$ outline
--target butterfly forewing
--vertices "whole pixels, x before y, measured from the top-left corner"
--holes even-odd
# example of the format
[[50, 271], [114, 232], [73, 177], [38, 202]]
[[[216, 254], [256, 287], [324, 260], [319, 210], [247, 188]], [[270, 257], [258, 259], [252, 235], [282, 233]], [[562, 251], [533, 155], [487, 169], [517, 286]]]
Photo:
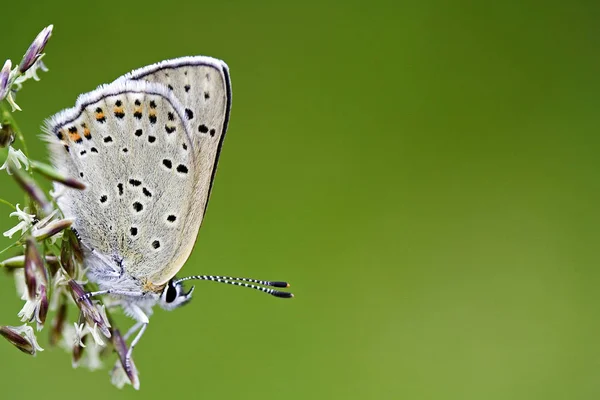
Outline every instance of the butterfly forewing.
[[185, 242], [185, 237], [195, 236], [197, 213], [191, 200], [196, 189], [195, 178], [198, 174], [183, 108], [170, 91], [161, 85], [144, 81], [121, 81], [98, 89], [79, 98], [76, 107], [57, 114], [48, 121], [47, 126], [54, 164], [63, 174], [79, 177], [88, 187], [83, 192], [66, 188], [57, 201], [65, 216], [75, 218], [74, 226], [86, 248], [124, 269], [134, 277], [160, 283], [166, 269], [180, 268], [192, 249]]
[[196, 56], [164, 61], [132, 72], [119, 79], [142, 80], [164, 84], [177, 98], [183, 106], [185, 119], [188, 124], [194, 147], [195, 153], [200, 171], [200, 175], [196, 177], [198, 193], [197, 206], [202, 208], [204, 214], [217, 164], [219, 154], [227, 128], [231, 103], [231, 88], [228, 69], [227, 65], [222, 61], [208, 57]]
[[145, 81], [162, 84], [182, 103], [182, 113], [189, 130], [192, 143], [195, 171], [193, 178], [195, 183], [192, 210], [187, 217], [186, 223], [190, 225], [190, 235], [182, 238], [183, 243], [177, 258], [153, 278], [162, 284], [172, 277], [182, 266], [192, 249], [206, 209], [215, 174], [221, 148], [227, 128], [231, 103], [231, 89], [228, 68], [224, 62], [208, 57], [196, 56], [164, 61], [132, 72], [118, 79], [118, 81], [130, 80]]

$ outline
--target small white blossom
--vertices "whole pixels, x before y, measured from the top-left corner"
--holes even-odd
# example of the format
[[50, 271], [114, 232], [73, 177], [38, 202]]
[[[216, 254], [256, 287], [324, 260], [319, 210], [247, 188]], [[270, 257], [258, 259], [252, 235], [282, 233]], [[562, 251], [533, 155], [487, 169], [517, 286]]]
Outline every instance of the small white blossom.
[[22, 211], [19, 207], [19, 203], [16, 206], [17, 211], [11, 213], [10, 215], [11, 217], [16, 216], [21, 221], [17, 225], [3, 233], [3, 236], [11, 238], [17, 231], [21, 230], [21, 234], [24, 234], [31, 226], [34, 220], [35, 216], [36, 215], [28, 214], [28, 209], [26, 206]]
[[22, 309], [19, 311], [18, 316], [20, 318], [21, 322], [26, 322], [31, 321], [38, 305], [38, 301], [25, 298], [26, 302]]
[[10, 89], [10, 81], [9, 79], [11, 71], [12, 65], [11, 60], [6, 60], [4, 65], [0, 72], [0, 101], [4, 99], [8, 93]]
[[121, 364], [118, 359], [110, 373], [111, 383], [118, 388], [121, 389], [126, 385], [131, 383], [131, 382]]
[[[14, 167], [20, 169], [22, 162], [24, 166], [27, 171], [29, 168], [29, 161], [25, 155], [20, 149], [16, 150], [11, 146], [9, 145], [7, 158], [4, 164], [0, 167], [0, 171], [5, 169], [9, 175], [12, 175], [11, 169]], [[8, 97], [10, 99], [10, 93]]]
[[24, 273], [24, 269], [18, 269], [13, 272], [13, 274], [15, 282], [15, 287], [17, 294], [22, 300], [26, 300], [26, 298], [28, 291], [25, 280]]
[[83, 358], [79, 361], [77, 366], [81, 366], [91, 371], [97, 370], [102, 368], [103, 364], [100, 359], [100, 353], [104, 347], [97, 345], [94, 341], [88, 345], [88, 346], [83, 354]]
[[82, 340], [85, 335], [88, 332], [85, 332], [85, 324], [80, 324], [74, 323], [75, 331], [74, 339], [74, 343], [71, 345], [78, 345], [82, 347], [86, 347]]
[[13, 112], [18, 111], [22, 111], [22, 110], [15, 101], [14, 98], [14, 92], [10, 90], [6, 97], [7, 102], [11, 105], [12, 111]]
[[[66, 324], [65, 325], [62, 331], [62, 339], [59, 343], [59, 346], [65, 350], [65, 351], [70, 352], [73, 350], [73, 346], [78, 342], [77, 336], [76, 338], [77, 330], [73, 326]], [[77, 327], [77, 323], [74, 323], [74, 326]]]
[[102, 304], [103, 305], [97, 304], [96, 305], [97, 309], [98, 308], [102, 318], [105, 322], [108, 328], [112, 327], [110, 323], [109, 319], [106, 312], [106, 305]]
[[15, 280], [15, 285], [20, 298], [26, 302], [17, 315], [20, 318], [21, 322], [31, 322], [35, 318], [37, 325], [37, 330], [39, 331], [43, 328], [43, 324], [39, 316], [43, 300], [39, 294], [33, 299], [29, 298], [27, 287], [25, 282], [24, 271], [21, 269], [14, 272]]
[[103, 340], [102, 341], [101, 333], [99, 332], [97, 324], [96, 324], [92, 327], [88, 324], [86, 322], [86, 326], [87, 332], [89, 332], [94, 339], [94, 343], [99, 346], [105, 346], [105, 344]]

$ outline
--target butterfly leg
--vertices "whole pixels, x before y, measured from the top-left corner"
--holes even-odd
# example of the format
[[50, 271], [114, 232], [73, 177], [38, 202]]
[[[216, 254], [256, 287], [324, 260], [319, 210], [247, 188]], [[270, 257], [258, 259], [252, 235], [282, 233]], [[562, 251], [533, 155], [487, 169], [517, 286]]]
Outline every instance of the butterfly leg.
[[111, 294], [124, 296], [131, 297], [143, 297], [145, 293], [141, 292], [134, 292], [122, 291], [111, 289], [107, 289], [109, 290], [105, 290], [93, 292], [88, 292], [84, 295], [78, 298], [78, 301], [80, 301], [94, 297], [104, 295]]
[[141, 322], [136, 322], [127, 332], [123, 337], [124, 340], [126, 340], [142, 326], [144, 324]]
[[136, 325], [142, 325], [138, 333], [131, 343], [128, 351], [126, 355], [126, 362], [127, 368], [131, 367], [130, 365], [132, 353], [134, 348], [137, 344], [141, 338], [147, 327], [149, 323], [149, 318], [140, 307], [134, 304], [130, 304], [128, 308], [131, 312], [133, 317], [138, 321], [127, 334], [131, 334], [134, 332], [133, 328], [137, 329]]

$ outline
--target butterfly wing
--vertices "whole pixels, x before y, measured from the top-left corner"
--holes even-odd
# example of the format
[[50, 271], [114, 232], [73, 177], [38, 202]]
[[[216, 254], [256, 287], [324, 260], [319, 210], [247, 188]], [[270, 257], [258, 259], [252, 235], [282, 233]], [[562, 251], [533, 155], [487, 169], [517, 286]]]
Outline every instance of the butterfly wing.
[[231, 87], [228, 68], [224, 62], [210, 57], [196, 56], [168, 60], [135, 70], [116, 81], [147, 81], [164, 85], [182, 104], [184, 117], [187, 124], [194, 150], [194, 163], [196, 167], [193, 178], [195, 182], [193, 212], [188, 217], [188, 222], [191, 226], [189, 236], [182, 237], [187, 248], [182, 249], [181, 257], [165, 267], [161, 274], [154, 278], [163, 283], [169, 280], [183, 265], [194, 245], [208, 202], [214, 179], [221, 149], [228, 125], [231, 105]]
[[145, 81], [119, 81], [79, 97], [75, 107], [58, 113], [47, 121], [46, 130], [54, 165], [62, 174], [78, 177], [87, 184], [87, 189], [82, 191], [67, 189], [56, 199], [65, 216], [75, 218], [74, 226], [86, 248], [91, 249], [135, 277], [160, 284], [164, 276], [164, 266], [183, 265], [193, 246], [181, 239], [197, 233], [197, 222], [202, 214], [195, 209], [190, 201], [196, 190], [195, 178], [199, 173], [194, 157], [192, 140], [187, 127], [184, 108], [166, 86]]
[[223, 61], [209, 57], [195, 56], [168, 60], [139, 69], [123, 76], [118, 80], [142, 80], [161, 83], [167, 87], [183, 105], [185, 118], [188, 122], [190, 133], [195, 147], [201, 174], [196, 177], [198, 185], [197, 206], [201, 208], [204, 215], [214, 179], [220, 152], [227, 129], [231, 106], [231, 86], [228, 67]]

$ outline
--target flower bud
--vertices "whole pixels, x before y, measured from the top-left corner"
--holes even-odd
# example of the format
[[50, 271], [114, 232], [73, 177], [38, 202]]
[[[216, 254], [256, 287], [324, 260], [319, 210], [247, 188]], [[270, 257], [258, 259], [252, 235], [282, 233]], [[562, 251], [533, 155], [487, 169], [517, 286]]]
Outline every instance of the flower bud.
[[68, 276], [71, 277], [75, 276], [75, 267], [72, 255], [72, 250], [67, 241], [63, 240], [62, 242], [61, 255], [61, 262]]
[[74, 220], [72, 219], [53, 220], [43, 227], [38, 229], [34, 229], [32, 233], [33, 237], [38, 241], [42, 241], [47, 239], [57, 234], [70, 227]]
[[0, 326], [0, 335], [2, 336], [21, 351], [28, 354], [33, 355], [34, 353], [32, 344], [24, 337], [15, 330], [15, 327], [5, 326]]
[[38, 273], [44, 268], [42, 259], [35, 242], [32, 237], [28, 237], [26, 241], [25, 262], [25, 278], [27, 289], [28, 289], [29, 299], [35, 299], [37, 295], [37, 289], [38, 281], [37, 283]]
[[120, 362], [123, 369], [130, 381], [133, 387], [138, 391], [140, 384], [136, 367], [132, 359], [127, 360], [127, 354], [128, 350], [125, 341], [121, 335], [119, 330], [115, 329], [113, 332], [113, 344], [116, 351], [119, 357]]
[[60, 267], [60, 264], [57, 257], [52, 255], [46, 255], [45, 258], [46, 264], [50, 273], [53, 278], [56, 274], [56, 273]]
[[64, 234], [70, 246], [72, 253], [76, 261], [80, 263], [83, 261], [83, 253], [80, 242], [75, 231], [73, 230], [69, 230]]
[[32, 169], [49, 179], [63, 184], [64, 185], [76, 189], [82, 190], [86, 188], [85, 184], [81, 182], [74, 178], [68, 177], [61, 174], [54, 168], [46, 164], [35, 161], [30, 161], [30, 165]]
[[47, 199], [43, 191], [31, 177], [30, 175], [26, 173], [20, 168], [9, 169], [13, 173], [12, 177], [13, 176], [19, 185], [35, 202], [41, 206], [44, 213], [49, 214], [52, 210], [52, 205]]
[[61, 339], [63, 334], [63, 330], [67, 315], [67, 305], [66, 298], [61, 294], [60, 306], [53, 320], [50, 335], [50, 339], [49, 341], [51, 346], [55, 346]]
[[24, 353], [35, 355], [37, 351], [43, 351], [43, 350], [38, 343], [32, 328], [26, 324], [18, 327], [8, 326], [0, 326], [0, 335], [2, 336]]
[[53, 29], [53, 25], [49, 25], [49, 26], [43, 29], [37, 36], [26, 52], [19, 66], [19, 71], [23, 73], [33, 66], [33, 65], [38, 59], [42, 53], [51, 35]]
[[12, 66], [11, 60], [6, 60], [3, 67], [0, 71], [0, 102], [4, 99], [8, 93], [10, 89], [9, 80], [10, 75]]
[[94, 305], [90, 299], [86, 297], [86, 293], [83, 287], [71, 278], [68, 282], [71, 290], [71, 294], [81, 312], [83, 317], [90, 326], [94, 326], [96, 324], [98, 329], [103, 333], [105, 337], [110, 338], [111, 334], [109, 328], [110, 324], [108, 322]]
[[36, 310], [36, 320], [38, 324], [38, 330], [42, 330], [41, 329], [45, 323], [48, 311], [49, 306], [47, 294], [46, 286], [42, 284], [39, 291], [40, 302], [39, 306]]

